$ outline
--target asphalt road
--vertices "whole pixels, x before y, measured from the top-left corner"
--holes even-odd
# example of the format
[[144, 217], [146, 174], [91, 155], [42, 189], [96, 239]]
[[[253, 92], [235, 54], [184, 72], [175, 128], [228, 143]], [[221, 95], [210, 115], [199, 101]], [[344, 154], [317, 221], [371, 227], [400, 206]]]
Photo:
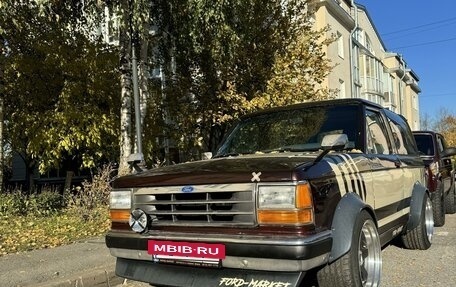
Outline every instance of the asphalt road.
[[446, 216], [446, 224], [442, 227], [435, 228], [433, 243], [430, 249], [426, 250], [410, 250], [402, 249], [392, 245], [386, 247], [383, 251], [383, 274], [382, 287], [435, 287], [439, 286], [444, 287], [452, 287], [456, 286], [456, 214]]
[[[13, 287], [26, 286], [45, 287], [61, 287], [65, 286], [82, 287], [144, 287], [149, 285], [137, 282], [126, 281], [114, 275], [114, 267], [115, 261], [105, 246], [103, 237], [65, 246], [49, 249], [39, 250], [18, 254], [13, 254], [0, 257], [0, 286]], [[447, 216], [445, 226], [436, 228], [432, 247], [427, 250], [408, 250], [392, 245], [386, 246], [382, 252], [383, 262], [383, 270], [382, 287], [451, 287], [456, 286], [456, 214]]]

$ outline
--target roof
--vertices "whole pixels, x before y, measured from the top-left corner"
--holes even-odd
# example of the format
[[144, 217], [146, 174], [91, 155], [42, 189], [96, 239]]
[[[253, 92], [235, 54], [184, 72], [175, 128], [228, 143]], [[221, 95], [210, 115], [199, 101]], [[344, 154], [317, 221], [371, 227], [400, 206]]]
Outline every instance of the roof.
[[385, 109], [382, 106], [364, 99], [356, 98], [346, 98], [344, 99], [337, 99], [318, 101], [314, 101], [301, 103], [285, 106], [270, 108], [254, 112], [244, 116], [242, 118], [248, 117], [256, 115], [269, 113], [279, 111], [283, 111], [297, 109], [301, 109], [306, 107], [321, 106], [349, 105], [362, 105], [369, 106], [381, 109]]

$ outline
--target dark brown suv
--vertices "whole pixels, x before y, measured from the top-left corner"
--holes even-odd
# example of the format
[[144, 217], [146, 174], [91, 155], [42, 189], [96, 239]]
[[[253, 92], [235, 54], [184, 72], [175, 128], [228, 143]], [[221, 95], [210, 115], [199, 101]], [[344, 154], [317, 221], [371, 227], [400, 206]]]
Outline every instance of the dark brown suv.
[[455, 171], [453, 167], [451, 156], [456, 155], [456, 148], [448, 146], [444, 137], [442, 134], [431, 131], [414, 131], [413, 133], [422, 158], [427, 168], [428, 188], [431, 194], [433, 205], [434, 218], [435, 226], [443, 226], [445, 222], [445, 213], [453, 214], [456, 213], [456, 201], [455, 180], [454, 176]]
[[117, 178], [113, 183], [110, 202], [112, 227], [106, 237], [106, 243], [112, 255], [117, 257], [116, 272], [118, 276], [149, 283], [154, 286], [181, 286], [190, 287], [213, 286], [225, 287], [242, 286], [259, 286], [292, 287], [309, 283], [307, 274], [317, 273], [319, 287], [379, 286], [381, 279], [381, 247], [398, 236], [409, 249], [426, 249], [431, 246], [434, 228], [432, 205], [426, 186], [425, 168], [409, 126], [404, 118], [376, 104], [358, 98], [307, 103], [266, 110], [245, 116], [235, 125], [213, 158], [152, 169]]

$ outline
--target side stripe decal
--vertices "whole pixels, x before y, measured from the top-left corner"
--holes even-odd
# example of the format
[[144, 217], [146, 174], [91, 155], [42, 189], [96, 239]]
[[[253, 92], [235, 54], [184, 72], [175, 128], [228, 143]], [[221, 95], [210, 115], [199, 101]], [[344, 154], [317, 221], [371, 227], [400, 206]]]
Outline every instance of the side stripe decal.
[[[341, 190], [342, 195], [350, 191], [354, 192], [359, 195], [361, 199], [366, 200], [367, 194], [365, 182], [363, 177], [351, 155], [347, 154], [340, 154], [338, 155], [331, 155], [327, 157], [327, 160], [336, 175], [336, 178], [342, 177], [344, 184], [344, 189], [341, 188], [342, 186], [338, 179], [339, 187]], [[348, 186], [350, 181], [350, 189]]]
[[328, 157], [327, 160], [328, 163], [335, 174], [336, 181], [338, 182], [339, 189], [342, 195], [346, 194], [348, 192], [347, 183], [344, 175], [338, 166], [337, 162], [334, 158], [330, 157]]

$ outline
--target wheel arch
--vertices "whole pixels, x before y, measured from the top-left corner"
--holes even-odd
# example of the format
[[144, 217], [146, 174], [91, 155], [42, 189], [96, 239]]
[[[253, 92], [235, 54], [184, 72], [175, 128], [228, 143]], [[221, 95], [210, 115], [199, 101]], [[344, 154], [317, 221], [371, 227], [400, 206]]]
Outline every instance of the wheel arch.
[[413, 187], [412, 194], [410, 200], [410, 207], [409, 218], [404, 231], [412, 230], [417, 227], [420, 222], [421, 217], [422, 207], [427, 196], [431, 197], [430, 196], [429, 192], [426, 187], [424, 187], [420, 182], [416, 182]]
[[332, 246], [329, 258], [329, 263], [333, 262], [344, 255], [349, 252], [353, 238], [353, 228], [354, 228], [356, 219], [363, 210], [367, 211], [378, 228], [377, 219], [372, 207], [364, 202], [356, 193], [347, 193], [340, 200], [336, 208], [331, 227], [332, 235]]

